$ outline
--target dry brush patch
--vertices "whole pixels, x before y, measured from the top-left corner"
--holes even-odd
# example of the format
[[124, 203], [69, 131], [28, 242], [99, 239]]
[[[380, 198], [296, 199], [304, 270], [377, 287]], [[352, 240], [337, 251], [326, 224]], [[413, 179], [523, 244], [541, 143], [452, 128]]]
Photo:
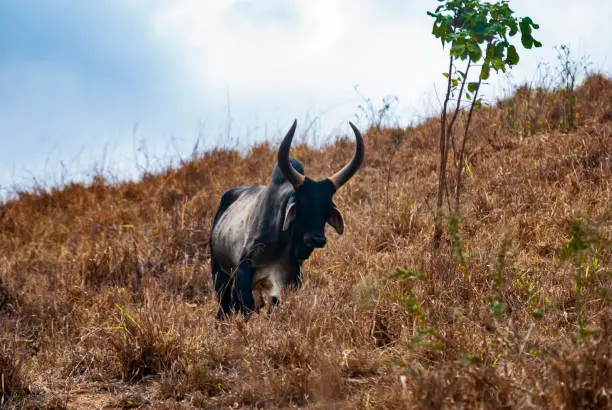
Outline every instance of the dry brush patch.
[[[479, 110], [474, 118], [460, 219], [449, 224], [442, 249], [435, 254], [430, 247], [436, 187], [436, 143], [438, 121], [433, 119], [411, 129], [372, 129], [366, 137], [367, 158], [362, 169], [335, 197], [348, 225], [343, 237], [333, 235], [325, 249], [316, 251], [305, 264], [305, 289], [286, 294], [279, 309], [245, 323], [239, 316], [219, 325], [208, 265], [208, 234], [220, 195], [228, 187], [267, 182], [276, 152], [266, 143], [246, 155], [220, 149], [185, 162], [179, 168], [145, 176], [138, 182], [113, 184], [99, 177], [90, 184], [19, 193], [17, 198], [0, 205], [0, 290], [2, 399], [6, 406], [75, 408], [107, 406], [173, 408], [274, 407], [357, 408], [587, 408], [610, 406], [612, 267], [612, 83], [605, 76], [593, 76], [576, 93], [576, 120], [570, 133], [561, 132], [555, 106], [561, 103], [558, 94], [526, 88], [494, 107]], [[293, 151], [314, 178], [327, 175], [352, 155], [351, 140], [339, 139], [335, 144], [315, 151], [302, 144]]]

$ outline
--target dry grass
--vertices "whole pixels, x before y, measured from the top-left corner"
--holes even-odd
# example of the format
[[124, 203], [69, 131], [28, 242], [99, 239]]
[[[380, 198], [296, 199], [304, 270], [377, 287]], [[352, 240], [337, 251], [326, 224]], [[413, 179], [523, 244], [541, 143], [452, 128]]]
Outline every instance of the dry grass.
[[[0, 207], [0, 288], [2, 403], [9, 407], [93, 408], [97, 407], [214, 408], [240, 407], [395, 408], [612, 408], [612, 81], [595, 75], [577, 90], [575, 129], [566, 134], [559, 132], [562, 98], [553, 93], [523, 88], [496, 107], [478, 112], [473, 123], [472, 144], [458, 229], [449, 231], [442, 250], [434, 254], [429, 246], [433, 225], [438, 120], [433, 119], [412, 130], [371, 130], [366, 137], [367, 160], [359, 174], [335, 196], [348, 226], [344, 237], [333, 237], [305, 263], [305, 289], [288, 294], [270, 318], [257, 316], [247, 323], [239, 317], [218, 325], [209, 272], [207, 241], [212, 217], [222, 192], [232, 186], [267, 182], [274, 160], [274, 150], [265, 143], [243, 158], [237, 152], [215, 151], [158, 175], [147, 175], [140, 182], [110, 185], [101, 177], [88, 186], [75, 184], [45, 192], [25, 192]], [[352, 155], [352, 142], [348, 138], [319, 151], [301, 145], [292, 150], [313, 177], [328, 175]], [[403, 133], [396, 155], [389, 154]]]

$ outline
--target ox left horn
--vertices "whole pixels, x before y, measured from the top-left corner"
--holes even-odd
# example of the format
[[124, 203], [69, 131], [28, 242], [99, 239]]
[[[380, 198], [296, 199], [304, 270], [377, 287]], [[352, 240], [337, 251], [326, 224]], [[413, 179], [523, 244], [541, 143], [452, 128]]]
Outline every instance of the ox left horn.
[[297, 120], [294, 120], [293, 124], [284, 138], [279, 148], [277, 160], [279, 168], [285, 177], [296, 189], [304, 183], [305, 177], [292, 166], [289, 160], [289, 153], [293, 137], [294, 136], [297, 124]]

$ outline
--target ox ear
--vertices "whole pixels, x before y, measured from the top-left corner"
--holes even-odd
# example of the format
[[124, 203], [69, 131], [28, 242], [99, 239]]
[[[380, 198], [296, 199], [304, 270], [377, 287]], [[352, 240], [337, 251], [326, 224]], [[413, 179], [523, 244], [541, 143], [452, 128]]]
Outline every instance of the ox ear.
[[283, 231], [287, 231], [289, 227], [291, 222], [295, 219], [297, 210], [294, 202], [290, 202], [292, 203], [288, 204], [285, 213], [284, 221], [283, 226]]
[[343, 234], [344, 228], [344, 224], [342, 215], [339, 210], [335, 207], [332, 207], [327, 221], [328, 224], [333, 227], [338, 234]]

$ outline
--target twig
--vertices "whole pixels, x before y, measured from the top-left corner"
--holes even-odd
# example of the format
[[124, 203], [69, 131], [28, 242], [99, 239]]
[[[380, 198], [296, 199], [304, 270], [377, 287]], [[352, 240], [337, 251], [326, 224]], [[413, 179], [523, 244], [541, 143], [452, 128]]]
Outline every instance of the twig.
[[527, 342], [529, 338], [534, 327], [534, 323], [531, 323], [531, 324], [525, 337], [522, 344], [518, 354], [516, 360], [520, 360], [519, 359], [523, 352]]
[[463, 139], [461, 149], [459, 155], [459, 161], [457, 169], [457, 176], [455, 190], [455, 213], [459, 214], [460, 196], [461, 188], [460, 190], [461, 183], [461, 179], [464, 166], [463, 161], [465, 150], [466, 142], [468, 138], [468, 133], [473, 113], [474, 108], [476, 103], [482, 80], [479, 76], [479, 79], [477, 87], [473, 97], [465, 127]]

